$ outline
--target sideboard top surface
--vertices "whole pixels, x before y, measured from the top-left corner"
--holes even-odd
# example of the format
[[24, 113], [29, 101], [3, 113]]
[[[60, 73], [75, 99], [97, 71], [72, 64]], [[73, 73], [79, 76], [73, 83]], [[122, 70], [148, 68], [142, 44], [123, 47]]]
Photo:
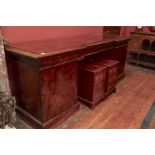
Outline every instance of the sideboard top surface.
[[129, 38], [125, 37], [117, 36], [104, 36], [103, 34], [99, 33], [95, 34], [82, 36], [79, 36], [66, 38], [46, 40], [42, 40], [27, 42], [15, 43], [11, 43], [5, 46], [5, 50], [16, 53], [29, 56], [36, 58], [61, 54], [71, 51], [76, 50], [82, 49], [99, 44], [111, 44], [111, 46], [120, 42], [128, 42]]

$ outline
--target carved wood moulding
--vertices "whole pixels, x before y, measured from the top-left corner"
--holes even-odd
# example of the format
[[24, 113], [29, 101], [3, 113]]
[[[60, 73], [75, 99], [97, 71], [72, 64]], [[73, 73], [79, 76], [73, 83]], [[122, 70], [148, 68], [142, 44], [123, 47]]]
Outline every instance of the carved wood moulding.
[[15, 115], [15, 98], [11, 96], [9, 84], [7, 71], [5, 58], [4, 47], [4, 39], [0, 30], [0, 128], [5, 128], [7, 126], [12, 128], [15, 121], [16, 116]]
[[5, 128], [6, 125], [10, 127], [13, 127], [13, 123], [14, 124], [16, 119], [15, 108], [15, 98], [5, 94], [4, 92], [0, 92], [0, 128]]

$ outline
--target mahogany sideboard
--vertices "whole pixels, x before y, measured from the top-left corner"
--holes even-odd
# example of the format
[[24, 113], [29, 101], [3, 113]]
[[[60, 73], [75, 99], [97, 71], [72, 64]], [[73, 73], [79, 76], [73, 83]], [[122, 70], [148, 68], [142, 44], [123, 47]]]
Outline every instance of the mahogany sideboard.
[[16, 110], [20, 116], [24, 118], [36, 128], [54, 128], [62, 122], [78, 111], [80, 106], [77, 101], [77, 78], [78, 62], [90, 56], [93, 58], [102, 57], [118, 60], [119, 62], [119, 74], [118, 78], [124, 77], [124, 67], [125, 63], [128, 39], [123, 37], [118, 36], [112, 37], [107, 37], [102, 34], [94, 34], [92, 35], [83, 36], [68, 38], [59, 39], [53, 40], [43, 40], [30, 42], [18, 43], [11, 43], [5, 46], [6, 61], [7, 65], [10, 84], [11, 89], [13, 94], [16, 98], [17, 104], [17, 108]]

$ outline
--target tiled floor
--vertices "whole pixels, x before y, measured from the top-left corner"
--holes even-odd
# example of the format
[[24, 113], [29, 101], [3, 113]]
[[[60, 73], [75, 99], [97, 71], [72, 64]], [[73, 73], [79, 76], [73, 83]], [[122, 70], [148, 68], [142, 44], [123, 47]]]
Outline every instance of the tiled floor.
[[[103, 101], [92, 111], [89, 109], [84, 105], [80, 103], [81, 106], [80, 111], [66, 121], [57, 128], [109, 128], [140, 128], [146, 115], [151, 107], [153, 102], [155, 99], [155, 72], [153, 71], [142, 68], [136, 67], [127, 64], [126, 69], [126, 77], [122, 81], [117, 84], [117, 92], [108, 97], [105, 101]], [[31, 128], [31, 127], [19, 118], [17, 118], [16, 127], [17, 128]], [[152, 126], [150, 123], [150, 127], [153, 128], [155, 127], [154, 122]], [[154, 115], [153, 119], [155, 122], [155, 117]]]

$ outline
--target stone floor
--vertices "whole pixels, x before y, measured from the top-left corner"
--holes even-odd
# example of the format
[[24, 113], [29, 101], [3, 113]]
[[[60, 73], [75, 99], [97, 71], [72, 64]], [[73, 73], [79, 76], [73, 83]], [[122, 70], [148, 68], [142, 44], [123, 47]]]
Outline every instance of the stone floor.
[[[81, 103], [80, 102], [81, 107], [79, 112], [78, 112], [73, 116], [59, 126], [57, 127], [61, 129], [63, 128], [67, 129], [78, 128], [93, 128], [104, 129], [108, 129], [129, 128], [127, 129], [136, 128], [134, 129], [140, 128], [147, 114], [155, 99], [155, 72], [152, 70], [134, 66], [128, 65], [127, 65], [125, 70], [126, 74], [126, 77], [121, 81], [117, 84], [117, 92], [108, 97], [105, 101], [103, 101], [93, 110], [88, 109], [86, 106]], [[16, 128], [32, 128], [28, 124], [19, 118], [17, 116], [17, 121], [15, 125]], [[150, 128], [155, 128], [155, 127], [154, 123], [151, 123], [149, 127]], [[155, 116], [154, 114], [152, 121], [154, 120], [155, 122]]]

